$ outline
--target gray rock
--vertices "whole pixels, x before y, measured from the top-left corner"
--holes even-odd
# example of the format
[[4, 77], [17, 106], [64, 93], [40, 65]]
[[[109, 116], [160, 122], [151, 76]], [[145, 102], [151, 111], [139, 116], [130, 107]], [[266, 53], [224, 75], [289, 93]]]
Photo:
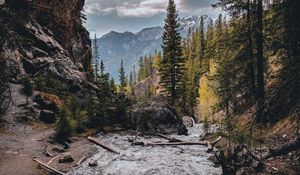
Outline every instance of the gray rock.
[[89, 167], [94, 167], [98, 166], [98, 165], [97, 161], [92, 162], [88, 163]]
[[68, 154], [62, 155], [64, 156], [59, 159], [59, 163], [69, 163], [74, 161], [74, 160], [70, 153], [66, 153]]
[[138, 131], [152, 133], [158, 133], [169, 134], [174, 133], [183, 134], [187, 134], [187, 130], [185, 126], [183, 124], [182, 120], [178, 115], [174, 109], [167, 105], [161, 104], [154, 102], [150, 103], [152, 104], [145, 104], [142, 106], [136, 106], [131, 113], [131, 118], [132, 122], [135, 126]]

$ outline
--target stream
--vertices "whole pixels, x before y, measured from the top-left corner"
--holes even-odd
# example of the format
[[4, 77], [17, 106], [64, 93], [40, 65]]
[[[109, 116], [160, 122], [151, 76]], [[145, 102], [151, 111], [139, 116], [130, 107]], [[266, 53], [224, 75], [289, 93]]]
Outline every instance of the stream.
[[[97, 138], [114, 149], [120, 152], [120, 154], [116, 154], [109, 152], [99, 146], [98, 152], [93, 156], [87, 160], [80, 166], [72, 170], [69, 174], [72, 175], [155, 175], [200, 175], [218, 175], [223, 173], [221, 167], [214, 167], [212, 162], [207, 159], [212, 155], [206, 152], [206, 147], [198, 145], [165, 146], [131, 146], [129, 139], [135, 138], [137, 142], [143, 142], [147, 143], [160, 141], [167, 142], [165, 139], [151, 136], [138, 136], [131, 132], [117, 134], [113, 133], [102, 135], [98, 135]], [[196, 124], [194, 127], [188, 128], [189, 132], [189, 136], [170, 135], [170, 137], [174, 137], [186, 141], [199, 141], [199, 136], [203, 131], [203, 124]], [[89, 167], [88, 163], [97, 162], [98, 166], [94, 167]]]

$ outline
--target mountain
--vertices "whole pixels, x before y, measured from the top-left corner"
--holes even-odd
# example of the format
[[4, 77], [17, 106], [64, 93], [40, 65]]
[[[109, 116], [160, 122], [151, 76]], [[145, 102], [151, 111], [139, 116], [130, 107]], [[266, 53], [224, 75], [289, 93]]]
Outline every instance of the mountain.
[[[129, 74], [135, 64], [137, 69], [138, 59], [142, 56], [153, 54], [155, 50], [160, 51], [163, 49], [161, 48], [162, 42], [162, 35], [164, 30], [163, 27], [152, 27], [150, 28], [146, 28], [137, 33], [128, 32], [120, 33], [112, 31], [98, 39], [98, 43], [100, 50], [100, 57], [103, 61], [106, 67], [106, 71], [108, 71], [118, 82], [118, 75], [119, 65], [122, 59], [124, 60], [126, 73]], [[182, 37], [186, 37], [189, 31], [195, 31], [200, 25], [201, 16], [188, 16], [179, 19], [180, 25], [179, 31], [180, 31]], [[207, 19], [206, 15], [204, 19]]]

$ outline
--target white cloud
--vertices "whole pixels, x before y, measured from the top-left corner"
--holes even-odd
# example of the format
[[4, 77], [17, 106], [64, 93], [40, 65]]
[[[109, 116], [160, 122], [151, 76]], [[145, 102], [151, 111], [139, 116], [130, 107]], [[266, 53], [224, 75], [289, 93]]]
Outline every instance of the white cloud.
[[155, 15], [160, 14], [165, 12], [166, 3], [164, 1], [160, 0], [144, 0], [134, 6], [131, 6], [126, 3], [126, 6], [121, 6], [116, 8], [119, 16], [122, 17], [150, 17]]
[[[167, 4], [168, 4], [168, 0], [86, 0], [85, 8], [86, 14], [97, 15], [115, 15], [121, 17], [150, 17], [161, 14], [165, 13]], [[178, 9], [181, 14], [195, 14], [195, 12], [204, 11], [208, 12], [213, 9], [210, 8], [210, 4], [216, 0], [175, 0]]]

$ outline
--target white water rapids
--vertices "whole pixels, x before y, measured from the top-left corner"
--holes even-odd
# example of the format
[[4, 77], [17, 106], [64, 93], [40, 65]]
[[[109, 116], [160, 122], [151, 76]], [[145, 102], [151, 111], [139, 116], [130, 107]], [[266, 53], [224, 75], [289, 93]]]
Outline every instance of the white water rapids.
[[[136, 141], [141, 141], [146, 143], [159, 141], [166, 142], [168, 141], [161, 138], [149, 136], [136, 136], [132, 133], [125, 133], [123, 134], [116, 134], [112, 133], [104, 135], [97, 136], [98, 139], [121, 153], [120, 155], [109, 152], [99, 146], [98, 151], [99, 152], [84, 162], [81, 166], [76, 168], [69, 173], [71, 175], [217, 175], [222, 174], [221, 167], [214, 167], [212, 162], [207, 159], [212, 155], [207, 153], [206, 152], [206, 147], [198, 145], [167, 146], [131, 146], [131, 143], [127, 139], [137, 137]], [[170, 135], [173, 137], [187, 141], [199, 141], [199, 136], [203, 131], [203, 124], [196, 124], [195, 126], [189, 129], [189, 136]], [[95, 162], [99, 163], [97, 167], [89, 167], [88, 163]]]

